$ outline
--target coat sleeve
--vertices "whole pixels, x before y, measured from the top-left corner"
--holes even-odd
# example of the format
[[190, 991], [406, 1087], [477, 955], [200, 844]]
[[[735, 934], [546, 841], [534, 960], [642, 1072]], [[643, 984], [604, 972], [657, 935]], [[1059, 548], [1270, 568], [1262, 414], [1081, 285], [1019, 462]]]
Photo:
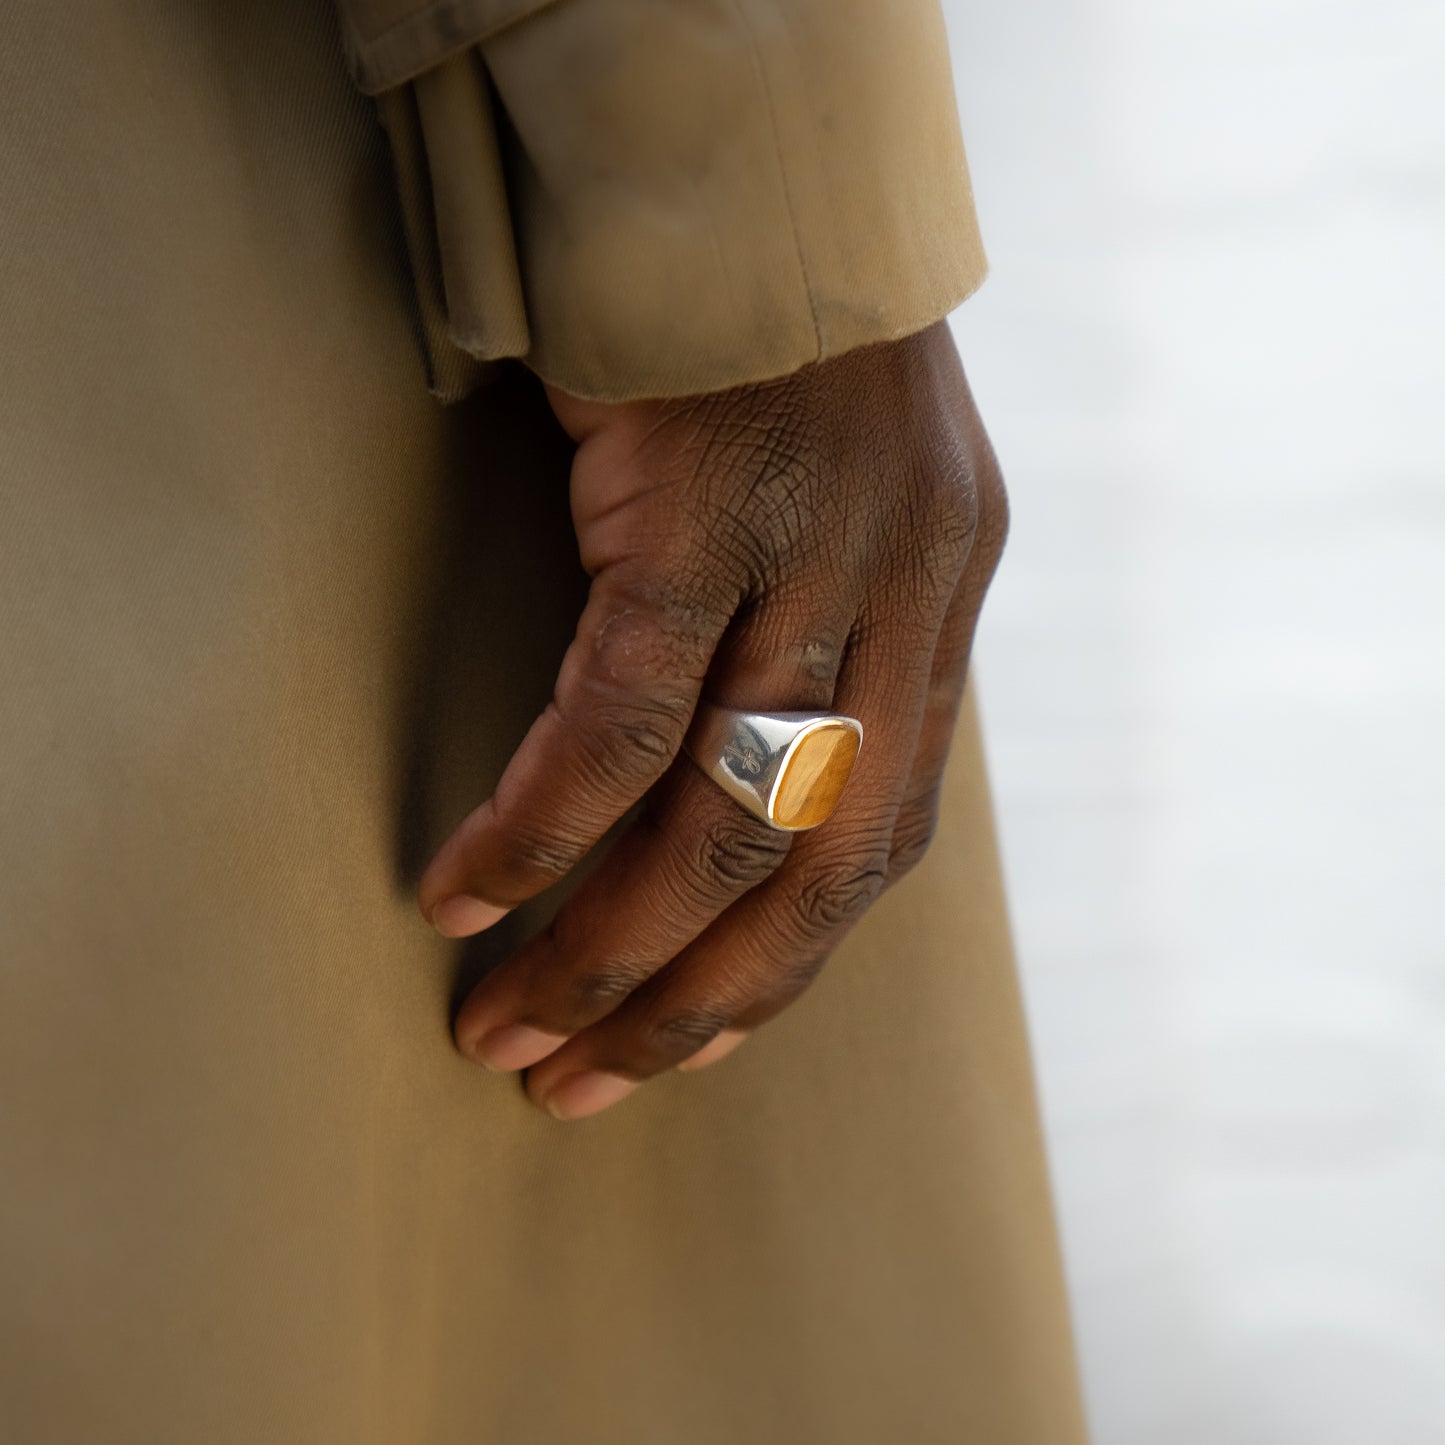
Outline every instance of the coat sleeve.
[[391, 141], [436, 392], [449, 400], [467, 392], [493, 359], [518, 357], [545, 379], [582, 396], [607, 400], [703, 392], [775, 377], [857, 346], [912, 333], [945, 315], [981, 282], [985, 269], [956, 111], [939, 0], [393, 0], [341, 0], [348, 53], [357, 82], [376, 97]]

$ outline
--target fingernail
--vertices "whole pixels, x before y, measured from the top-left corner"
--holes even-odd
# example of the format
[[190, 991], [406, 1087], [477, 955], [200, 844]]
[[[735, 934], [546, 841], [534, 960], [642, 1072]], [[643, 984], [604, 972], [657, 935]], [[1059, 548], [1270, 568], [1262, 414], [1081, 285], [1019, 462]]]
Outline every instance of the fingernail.
[[552, 1053], [565, 1041], [567, 1036], [548, 1033], [520, 1024], [511, 1024], [495, 1028], [483, 1034], [472, 1050], [476, 1061], [491, 1070], [511, 1072], [526, 1068]]
[[725, 1057], [747, 1037], [746, 1031], [734, 1030], [722, 1030], [709, 1043], [693, 1055], [676, 1065], [679, 1071], [693, 1071], [707, 1066]]
[[472, 935], [492, 926], [508, 913], [508, 909], [465, 894], [450, 897], [434, 905], [430, 914], [430, 923], [443, 937], [460, 938]]
[[571, 1076], [557, 1085], [545, 1099], [545, 1106], [554, 1117], [566, 1120], [576, 1119], [597, 1113], [623, 1099], [637, 1088], [640, 1081], [630, 1080], [608, 1072], [594, 1070]]

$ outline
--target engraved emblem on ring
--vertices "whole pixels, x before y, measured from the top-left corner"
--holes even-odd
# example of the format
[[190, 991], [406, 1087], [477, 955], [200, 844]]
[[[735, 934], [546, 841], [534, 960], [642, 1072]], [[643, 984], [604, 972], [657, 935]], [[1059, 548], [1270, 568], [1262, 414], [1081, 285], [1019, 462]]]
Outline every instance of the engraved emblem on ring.
[[724, 749], [723, 757], [734, 773], [743, 778], [754, 781], [762, 777], [770, 752], [759, 734], [743, 720], [739, 720], [736, 730]]

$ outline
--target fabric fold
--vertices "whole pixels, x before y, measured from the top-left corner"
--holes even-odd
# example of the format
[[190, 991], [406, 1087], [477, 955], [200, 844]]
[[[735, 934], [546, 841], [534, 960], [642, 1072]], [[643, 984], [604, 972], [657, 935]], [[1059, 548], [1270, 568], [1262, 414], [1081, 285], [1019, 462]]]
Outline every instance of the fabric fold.
[[561, 0], [548, 6], [485, 6], [489, 22], [510, 11], [521, 15], [378, 97], [396, 160], [436, 392], [452, 400], [485, 374], [480, 364], [511, 356], [567, 391], [604, 401], [697, 393], [771, 379], [857, 346], [908, 335], [943, 317], [977, 287], [986, 270], [957, 119], [943, 21], [936, 0], [904, 0], [885, 8], [869, 0]]
[[338, 0], [344, 43], [350, 68], [359, 87], [368, 94], [378, 94], [409, 81], [431, 67], [557, 0]]

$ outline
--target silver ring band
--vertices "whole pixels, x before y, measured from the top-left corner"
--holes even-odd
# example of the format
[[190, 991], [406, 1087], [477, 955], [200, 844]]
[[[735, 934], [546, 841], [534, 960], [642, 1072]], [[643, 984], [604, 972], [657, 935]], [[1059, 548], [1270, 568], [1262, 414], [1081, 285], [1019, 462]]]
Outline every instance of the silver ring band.
[[683, 746], [691, 758], [712, 780], [754, 816], [783, 831], [802, 831], [822, 824], [836, 806], [861, 748], [863, 729], [860, 721], [843, 715], [792, 711], [763, 713], [731, 709], [700, 702]]

